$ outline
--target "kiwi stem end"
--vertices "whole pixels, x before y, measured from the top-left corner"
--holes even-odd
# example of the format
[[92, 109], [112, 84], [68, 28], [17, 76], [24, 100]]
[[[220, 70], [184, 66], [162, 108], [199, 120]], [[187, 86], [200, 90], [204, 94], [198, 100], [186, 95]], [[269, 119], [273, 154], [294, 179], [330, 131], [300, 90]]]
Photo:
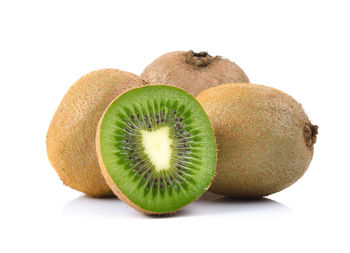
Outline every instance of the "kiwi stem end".
[[316, 125], [314, 125], [309, 122], [306, 122], [304, 128], [304, 138], [307, 146], [311, 148], [316, 143], [317, 139], [318, 129], [319, 127]]
[[185, 57], [186, 63], [198, 68], [205, 67], [209, 66], [211, 64], [216, 60], [220, 58], [221, 57], [217, 56], [214, 57], [210, 55], [206, 52], [204, 51], [197, 53], [196, 53], [191, 50], [185, 53]]

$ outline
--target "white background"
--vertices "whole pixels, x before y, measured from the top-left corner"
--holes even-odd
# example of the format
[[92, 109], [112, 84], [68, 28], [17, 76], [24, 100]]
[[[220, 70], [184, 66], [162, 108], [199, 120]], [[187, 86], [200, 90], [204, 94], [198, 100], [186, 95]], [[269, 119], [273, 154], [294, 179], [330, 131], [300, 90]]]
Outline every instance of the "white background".
[[[349, 144], [350, 36], [350, 12], [349, 1], [171, 1], [0, 1], [0, 105], [1, 133], [0, 208], [0, 252], [218, 252], [350, 252], [350, 217], [349, 199], [350, 187]], [[294, 185], [261, 201], [238, 201], [207, 196], [189, 205], [177, 214], [168, 218], [154, 218], [143, 215], [116, 199], [91, 199], [63, 185], [50, 165], [46, 155], [45, 138], [50, 121], [60, 101], [71, 84], [88, 72], [103, 68], [117, 68], [140, 74], [149, 63], [162, 54], [172, 51], [191, 49], [197, 51], [206, 50], [212, 54], [227, 57], [242, 67], [253, 83], [269, 85], [285, 91], [302, 103], [312, 122], [320, 127], [313, 160], [306, 174]]]

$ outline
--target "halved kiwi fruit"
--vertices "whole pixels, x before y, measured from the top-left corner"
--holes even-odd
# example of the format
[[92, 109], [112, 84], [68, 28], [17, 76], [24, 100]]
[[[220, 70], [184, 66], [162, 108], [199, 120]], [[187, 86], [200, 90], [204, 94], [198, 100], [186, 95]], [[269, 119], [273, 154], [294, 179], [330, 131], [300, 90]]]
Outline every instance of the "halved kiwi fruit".
[[208, 188], [213, 177], [216, 165], [216, 146], [214, 133], [209, 120], [201, 105], [188, 93], [178, 88], [162, 85], [153, 85], [131, 90], [119, 96], [112, 102], [103, 115], [97, 128], [96, 145], [98, 158], [102, 172], [109, 186], [117, 196], [138, 210], [148, 214], [167, 214], [172, 213], [188, 204], [199, 197]]

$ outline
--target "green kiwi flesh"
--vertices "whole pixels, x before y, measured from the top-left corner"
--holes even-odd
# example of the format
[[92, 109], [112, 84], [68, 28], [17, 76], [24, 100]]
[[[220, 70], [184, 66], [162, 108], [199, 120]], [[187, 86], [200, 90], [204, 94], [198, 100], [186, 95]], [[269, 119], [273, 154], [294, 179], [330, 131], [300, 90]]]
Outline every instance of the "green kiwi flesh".
[[109, 186], [117, 196], [138, 210], [148, 214], [167, 214], [172, 213], [188, 204], [197, 198], [208, 189], [213, 178], [216, 165], [216, 146], [214, 133], [209, 120], [203, 109], [196, 99], [186, 92], [178, 88], [164, 85], [153, 85], [134, 89], [122, 94], [112, 102], [103, 115], [97, 129], [96, 141], [98, 158], [102, 172]]

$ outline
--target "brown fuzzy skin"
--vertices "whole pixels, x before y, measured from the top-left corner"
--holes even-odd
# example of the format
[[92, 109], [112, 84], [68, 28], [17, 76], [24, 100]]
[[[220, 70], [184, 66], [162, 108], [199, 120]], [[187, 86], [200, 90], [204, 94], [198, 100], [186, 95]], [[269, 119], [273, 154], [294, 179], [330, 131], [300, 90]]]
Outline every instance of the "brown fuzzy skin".
[[211, 121], [216, 137], [218, 150], [218, 158], [216, 174], [209, 191], [214, 193], [232, 197], [249, 198], [255, 198], [265, 196], [282, 190], [297, 181], [304, 173], [312, 160], [318, 127], [311, 124], [301, 105], [290, 96], [276, 89], [260, 85], [248, 84], [225, 84], [202, 92], [197, 97]]
[[113, 99], [121, 93], [133, 88], [144, 86], [145, 82], [134, 74], [115, 69], [101, 69], [103, 70], [94, 71], [84, 76], [72, 85], [62, 100], [53, 118], [49, 127], [46, 140], [48, 157], [52, 165], [65, 185], [94, 197], [113, 196], [100, 171], [95, 148], [95, 142], [96, 128], [101, 115]]
[[240, 67], [227, 59], [224, 59], [220, 57], [212, 57], [205, 52], [195, 53], [192, 51], [185, 52], [181, 50], [176, 52], [171, 52], [159, 57], [148, 66], [146, 68], [140, 76], [143, 79], [149, 83], [158, 84], [164, 84], [174, 86], [181, 88], [195, 96], [204, 90], [213, 87], [226, 83], [249, 83], [249, 79]]

